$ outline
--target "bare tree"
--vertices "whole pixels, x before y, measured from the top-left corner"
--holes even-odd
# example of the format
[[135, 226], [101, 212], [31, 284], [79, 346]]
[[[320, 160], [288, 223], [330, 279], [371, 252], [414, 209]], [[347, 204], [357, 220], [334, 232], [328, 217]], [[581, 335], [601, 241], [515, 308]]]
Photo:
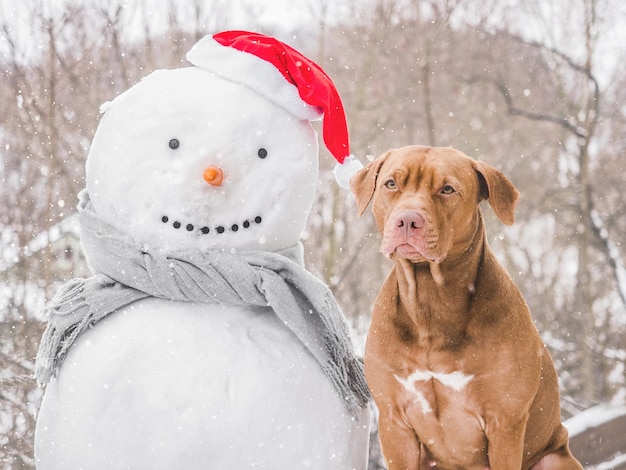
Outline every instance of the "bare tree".
[[[20, 22], [8, 14], [0, 14], [1, 47], [5, 53], [0, 69], [0, 96], [3, 108], [0, 118], [1, 177], [0, 198], [1, 243], [0, 272], [0, 409], [0, 460], [7, 469], [34, 468], [32, 449], [35, 416], [41, 395], [32, 378], [34, 358], [43, 329], [39, 312], [45, 300], [53, 294], [58, 283], [73, 277], [87, 274], [84, 260], [77, 252], [75, 233], [63, 233], [62, 221], [73, 213], [79, 191], [83, 186], [85, 156], [96, 125], [100, 103], [112, 98], [147, 72], [146, 56], [128, 54], [130, 39], [126, 36], [128, 15], [120, 2], [96, 4], [94, 10], [74, 3], [47, 9], [37, 0], [31, 0], [20, 12]], [[152, 67], [172, 65], [172, 55], [166, 54], [156, 59], [152, 57]], [[33, 25], [27, 35], [14, 27], [21, 22]], [[41, 45], [37, 51], [32, 51], [32, 41]]]
[[[355, 11], [352, 21], [330, 30], [337, 46], [329, 63], [347, 104], [354, 146], [361, 155], [411, 143], [433, 143], [454, 146], [475, 157], [489, 161], [510, 175], [523, 194], [516, 226], [505, 231], [496, 221], [489, 221], [493, 245], [522, 288], [563, 375], [565, 413], [569, 414], [612, 397], [624, 384], [616, 373], [620, 361], [613, 352], [624, 344], [622, 288], [618, 279], [623, 265], [618, 232], [608, 229], [616, 218], [593, 217], [595, 205], [610, 196], [600, 176], [601, 160], [619, 154], [623, 114], [613, 108], [610, 115], [615, 129], [610, 139], [598, 126], [608, 118], [607, 104], [622, 101], [603, 98], [619, 92], [623, 78], [618, 74], [601, 85], [597, 75], [600, 26], [596, 2], [584, 1], [562, 12], [577, 35], [569, 50], [559, 38], [521, 35], [516, 24], [548, 25], [565, 35], [562, 28], [554, 28], [555, 11], [546, 20], [540, 7], [528, 3], [529, 11], [508, 10], [505, 2], [491, 2], [481, 18], [474, 2], [423, 2], [413, 10], [400, 1], [375, 1], [367, 12]], [[382, 282], [383, 273], [367, 281], [357, 275], [345, 280], [358, 286], [352, 305], [362, 304], [364, 312], [371, 300], [369, 292]], [[354, 245], [365, 239], [375, 241], [375, 228], [364, 227], [361, 238], [349, 239]], [[370, 258], [365, 266], [387, 266], [381, 258]], [[624, 176], [620, 174], [605, 175], [618, 187]], [[363, 221], [346, 218], [341, 224], [353, 228]], [[507, 22], [495, 21], [491, 15], [507, 18]], [[369, 254], [361, 252], [358, 257], [364, 261]], [[610, 267], [609, 283], [604, 265]]]
[[605, 364], [605, 356], [597, 339], [600, 334], [594, 311], [594, 304], [602, 293], [592, 291], [595, 259], [594, 246], [603, 246], [617, 280], [620, 258], [615, 249], [608, 249], [612, 244], [607, 233], [603, 238], [599, 219], [594, 222], [593, 213], [594, 187], [592, 180], [591, 145], [596, 141], [595, 136], [601, 118], [602, 91], [595, 73], [595, 63], [597, 38], [594, 32], [599, 29], [595, 0], [584, 0], [580, 6], [582, 11], [583, 50], [582, 59], [576, 59], [567, 52], [545, 42], [509, 35], [522, 44], [538, 51], [548, 66], [552, 66], [553, 81], [561, 93], [562, 103], [558, 107], [541, 111], [518, 104], [511, 89], [501, 77], [491, 81], [505, 100], [508, 114], [540, 122], [548, 123], [561, 127], [564, 134], [565, 149], [575, 160], [575, 167], [569, 172], [571, 180], [570, 193], [576, 202], [570, 206], [574, 213], [577, 267], [575, 295], [572, 305], [571, 333], [576, 337], [577, 349], [571, 352], [578, 362], [576, 386], [581, 391], [577, 394], [583, 407], [610, 398], [605, 375], [597, 371], [606, 371], [610, 368]]
[[[419, 2], [401, 0], [311, 2], [314, 25], [294, 31], [300, 49], [323, 66], [336, 83], [348, 114], [352, 151], [364, 161], [390, 148], [410, 144], [453, 146], [502, 169], [523, 193], [515, 226], [505, 229], [487, 213], [490, 242], [521, 288], [560, 370], [565, 413], [569, 415], [590, 405], [626, 393], [624, 371], [620, 368], [626, 358], [626, 325], [623, 234], [626, 230], [623, 155], [626, 148], [626, 118], [622, 106], [626, 99], [625, 48], [620, 40], [611, 52], [617, 66], [608, 78], [605, 56], [600, 55], [604, 37], [626, 14], [618, 0], [578, 0], [561, 11], [555, 1], [547, 13], [533, 0], [510, 9], [505, 0], [427, 0]], [[27, 0], [23, 12], [32, 28], [27, 38], [16, 28], [8, 11], [0, 11], [0, 107], [0, 179], [0, 254], [0, 459], [7, 469], [33, 468], [32, 439], [34, 416], [41, 394], [32, 381], [32, 361], [43, 326], [37, 312], [60, 281], [87, 273], [71, 229], [63, 239], [53, 236], [73, 210], [77, 193], [83, 186], [84, 161], [98, 118], [98, 108], [154, 69], [185, 66], [184, 54], [202, 35], [229, 27], [233, 8], [251, 6], [249, 24], [264, 11], [259, 2], [167, 2], [159, 23], [146, 2], [117, 0], [86, 5], [70, 1], [52, 10], [41, 0]], [[348, 317], [360, 347], [369, 323], [371, 304], [391, 265], [379, 252], [380, 240], [369, 213], [357, 219], [355, 204], [348, 192], [338, 189], [330, 173], [331, 156], [322, 151], [322, 175], [315, 209], [308, 222], [305, 244], [308, 265], [329, 283]], [[378, 457], [372, 458], [371, 468], [381, 468]]]

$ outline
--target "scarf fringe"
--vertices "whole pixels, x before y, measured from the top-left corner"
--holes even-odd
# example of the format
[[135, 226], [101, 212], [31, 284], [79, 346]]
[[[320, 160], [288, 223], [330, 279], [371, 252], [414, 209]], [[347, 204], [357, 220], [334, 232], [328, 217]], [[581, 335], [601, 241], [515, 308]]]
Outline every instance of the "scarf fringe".
[[[35, 378], [40, 386], [47, 384], [56, 373], [64, 361], [70, 347], [79, 334], [84, 328], [80, 327], [90, 318], [87, 314], [89, 307], [83, 294], [85, 289], [85, 279], [73, 279], [66, 284], [48, 304], [44, 309], [44, 317], [48, 322], [37, 356], [35, 366]], [[81, 311], [85, 311], [85, 315], [81, 315]], [[76, 318], [80, 319], [78, 321], [72, 320]], [[65, 319], [73, 319], [68, 321]]]
[[[330, 360], [324, 367], [324, 371], [346, 402], [353, 416], [358, 410], [367, 406], [370, 399], [369, 389], [365, 380], [363, 363], [353, 354], [352, 349], [348, 350], [345, 342], [341, 341], [341, 337], [348, 337], [348, 329], [343, 317], [339, 317], [329, 314], [321, 315], [325, 328], [328, 333], [325, 343]], [[331, 310], [330, 306], [334, 304], [333, 294], [328, 291], [325, 308]]]
[[328, 286], [306, 270], [298, 260], [299, 246], [280, 253], [255, 251], [233, 254], [218, 250], [190, 251], [166, 254], [147, 251], [135, 241], [100, 218], [86, 198], [80, 207], [81, 241], [90, 265], [99, 274], [87, 279], [73, 279], [66, 284], [45, 308], [44, 315], [48, 321], [36, 360], [35, 377], [40, 385], [48, 383], [58, 372], [75, 340], [86, 330], [106, 316], [133, 302], [150, 296], [177, 301], [269, 306], [315, 358], [353, 415], [369, 403], [369, 394], [361, 362], [354, 355], [346, 321]]

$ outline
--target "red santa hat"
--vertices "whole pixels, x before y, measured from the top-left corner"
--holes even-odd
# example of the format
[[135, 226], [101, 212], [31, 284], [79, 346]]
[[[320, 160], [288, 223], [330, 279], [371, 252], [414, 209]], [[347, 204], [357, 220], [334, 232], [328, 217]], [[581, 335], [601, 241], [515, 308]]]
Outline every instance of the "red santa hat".
[[323, 118], [322, 132], [325, 145], [337, 161], [334, 173], [339, 184], [343, 187], [349, 187], [349, 178], [362, 166], [356, 158], [350, 155], [348, 132], [344, 109], [339, 95], [331, 79], [318, 65], [289, 46], [272, 37], [256, 33], [241, 31], [226, 31], [210, 36], [206, 36], [193, 46], [186, 58], [194, 65], [227, 79], [247, 86], [301, 120], [318, 120]]

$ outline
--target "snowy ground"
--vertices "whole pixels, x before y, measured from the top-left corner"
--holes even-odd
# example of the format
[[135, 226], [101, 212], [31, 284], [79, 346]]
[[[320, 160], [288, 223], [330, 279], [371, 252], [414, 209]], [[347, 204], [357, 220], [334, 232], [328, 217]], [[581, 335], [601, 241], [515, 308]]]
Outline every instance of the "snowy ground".
[[586, 469], [595, 470], [612, 470], [626, 469], [626, 405], [620, 404], [602, 404], [587, 410], [571, 418], [564, 423], [570, 433], [570, 446], [575, 456], [581, 460]]

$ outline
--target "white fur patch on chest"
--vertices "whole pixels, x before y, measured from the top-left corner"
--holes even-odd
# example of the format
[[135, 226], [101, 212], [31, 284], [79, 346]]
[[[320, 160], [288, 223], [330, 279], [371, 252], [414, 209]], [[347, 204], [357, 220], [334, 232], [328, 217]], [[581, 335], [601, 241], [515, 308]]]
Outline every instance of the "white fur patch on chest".
[[473, 375], [466, 375], [459, 371], [455, 371], [450, 373], [440, 373], [427, 370], [423, 370], [417, 369], [407, 377], [403, 378], [394, 374], [395, 378], [421, 407], [424, 414], [432, 412], [431, 406], [423, 392], [418, 389], [418, 384], [425, 384], [430, 381], [435, 380], [441, 384], [457, 392], [461, 392], [474, 377]]

